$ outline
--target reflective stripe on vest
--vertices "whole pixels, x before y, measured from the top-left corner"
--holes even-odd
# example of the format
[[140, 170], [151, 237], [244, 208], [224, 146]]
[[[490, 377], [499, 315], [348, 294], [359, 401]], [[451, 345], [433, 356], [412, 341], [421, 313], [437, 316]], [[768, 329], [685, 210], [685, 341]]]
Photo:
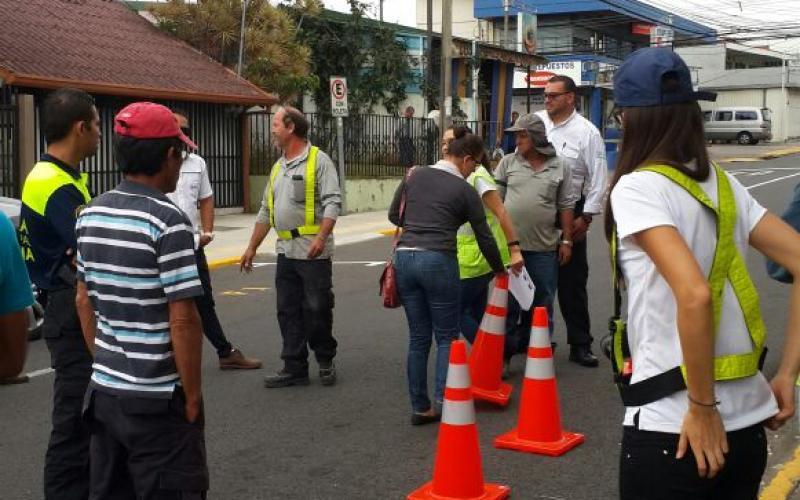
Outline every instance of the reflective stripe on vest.
[[[470, 223], [465, 223], [457, 231], [457, 251], [460, 275], [461, 279], [476, 277], [490, 273], [492, 269], [480, 250]], [[496, 217], [489, 208], [485, 206], [486, 219], [500, 251], [501, 257], [504, 265], [508, 265], [510, 261], [510, 256], [506, 238]], [[492, 185], [496, 185], [494, 178], [484, 167], [480, 166], [475, 171], [467, 180], [475, 189], [479, 178]]]
[[275, 226], [274, 188], [275, 180], [281, 168], [281, 163], [279, 159], [272, 168], [267, 189], [267, 204], [270, 214], [270, 224], [275, 230], [279, 239], [284, 240], [289, 240], [294, 237], [293, 232], [302, 236], [316, 235], [320, 231], [320, 226], [315, 224], [315, 191], [317, 154], [319, 150], [316, 146], [311, 146], [308, 153], [305, 176], [305, 224], [292, 230], [278, 230]]
[[25, 179], [21, 200], [28, 208], [44, 218], [49, 199], [57, 190], [66, 185], [73, 185], [83, 197], [85, 203], [89, 202], [91, 198], [88, 188], [88, 176], [84, 173], [80, 174], [80, 179], [76, 179], [52, 162], [38, 162]]
[[[765, 328], [760, 311], [758, 294], [748, 272], [743, 259], [735, 244], [734, 236], [737, 214], [735, 199], [727, 176], [723, 170], [714, 164], [717, 179], [719, 204], [715, 206], [696, 181], [671, 166], [658, 165], [640, 168], [639, 171], [650, 171], [663, 175], [683, 188], [692, 196], [715, 213], [716, 217], [718, 239], [709, 280], [712, 291], [714, 330], [716, 336], [719, 327], [725, 287], [725, 283], [729, 281], [741, 308], [753, 346], [753, 351], [749, 353], [720, 356], [714, 359], [715, 381], [732, 380], [753, 376], [758, 372], [760, 359], [765, 342]], [[614, 345], [615, 355], [621, 352], [621, 346]], [[680, 367], [685, 380], [686, 369], [684, 365]], [[614, 245], [612, 251], [617, 251]]]

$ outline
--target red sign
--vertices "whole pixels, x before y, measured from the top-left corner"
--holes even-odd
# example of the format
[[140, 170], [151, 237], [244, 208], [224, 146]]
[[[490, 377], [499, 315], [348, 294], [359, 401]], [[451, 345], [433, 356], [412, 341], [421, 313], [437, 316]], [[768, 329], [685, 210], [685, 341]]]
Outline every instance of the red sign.
[[651, 30], [654, 25], [647, 23], [631, 23], [631, 33], [633, 34], [650, 36]]
[[557, 74], [549, 71], [537, 71], [529, 73], [527, 79], [532, 87], [545, 87], [548, 81]]

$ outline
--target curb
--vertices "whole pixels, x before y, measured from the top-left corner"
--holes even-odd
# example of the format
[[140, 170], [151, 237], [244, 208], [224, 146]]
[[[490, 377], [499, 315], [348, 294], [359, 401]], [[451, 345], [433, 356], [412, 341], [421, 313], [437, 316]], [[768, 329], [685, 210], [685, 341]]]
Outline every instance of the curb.
[[800, 446], [795, 451], [792, 459], [786, 463], [782, 465], [781, 469], [773, 478], [767, 486], [763, 489], [758, 498], [760, 500], [786, 500], [795, 489], [800, 479]]
[[[216, 259], [209, 261], [208, 264], [209, 270], [214, 270], [220, 268], [238, 264], [240, 261], [240, 255], [235, 257], [231, 257]], [[377, 231], [377, 235], [378, 234], [385, 236], [389, 236], [394, 235], [395, 229], [386, 229]]]
[[794, 147], [792, 148], [788, 148], [774, 151], [766, 153], [759, 155], [758, 159], [773, 159], [782, 157], [794, 154], [800, 153], [800, 147]]

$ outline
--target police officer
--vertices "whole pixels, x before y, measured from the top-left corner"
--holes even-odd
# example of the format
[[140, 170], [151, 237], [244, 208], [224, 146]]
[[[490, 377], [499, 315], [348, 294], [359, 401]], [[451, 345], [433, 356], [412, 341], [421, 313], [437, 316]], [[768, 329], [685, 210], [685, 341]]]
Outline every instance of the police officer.
[[81, 420], [82, 400], [89, 381], [92, 360], [83, 339], [75, 305], [76, 291], [76, 272], [74, 257], [77, 246], [75, 227], [77, 212], [91, 200], [86, 175], [79, 171], [80, 162], [96, 153], [100, 138], [99, 119], [93, 98], [82, 90], [63, 88], [48, 95], [43, 104], [41, 116], [43, 132], [48, 145], [47, 150], [26, 178], [22, 192], [21, 222], [18, 235], [30, 278], [48, 297], [43, 326], [43, 336], [46, 340], [55, 374], [53, 398], [52, 431], [45, 459], [44, 486], [46, 499], [72, 500], [88, 498], [89, 464], [89, 435]]
[[272, 388], [308, 384], [308, 345], [314, 351], [319, 367], [319, 376], [323, 385], [333, 385], [337, 379], [333, 361], [336, 351], [337, 343], [332, 334], [333, 315], [332, 268], [333, 239], [332, 232], [341, 207], [341, 195], [335, 166], [330, 157], [308, 141], [309, 124], [301, 112], [291, 107], [283, 107], [275, 114], [272, 121], [272, 137], [284, 153], [273, 167], [250, 242], [240, 261], [240, 268], [248, 272], [252, 270], [252, 262], [258, 248], [272, 227], [276, 229], [278, 240], [276, 247], [278, 255], [276, 281], [278, 319], [283, 339], [282, 358], [285, 366], [275, 374], [265, 378], [265, 387]]

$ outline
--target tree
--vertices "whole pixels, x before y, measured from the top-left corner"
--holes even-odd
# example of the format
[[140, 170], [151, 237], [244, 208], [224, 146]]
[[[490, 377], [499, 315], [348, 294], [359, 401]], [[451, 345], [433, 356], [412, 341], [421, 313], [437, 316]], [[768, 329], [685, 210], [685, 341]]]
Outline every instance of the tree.
[[[249, 0], [245, 22], [245, 48], [242, 75], [253, 83], [279, 96], [280, 100], [286, 101], [305, 91], [313, 90], [319, 86], [319, 80], [309, 72], [310, 64], [310, 50], [296, 41], [296, 24], [284, 9], [272, 6], [267, 0]], [[151, 7], [150, 11], [157, 19], [159, 27], [196, 48], [229, 68], [235, 68], [238, 58], [242, 4], [242, 0], [200, 0], [196, 3], [188, 3], [183, 0], [171, 0], [167, 3]], [[319, 8], [319, 0], [296, 0], [296, 7], [310, 13]]]
[[[318, 0], [294, 1], [287, 9], [299, 27], [297, 39], [311, 50], [311, 71], [323, 82], [328, 83], [330, 76], [345, 76], [348, 83], [348, 103], [353, 114], [371, 112], [376, 105], [383, 104], [389, 113], [397, 114], [401, 102], [406, 98], [406, 86], [412, 80], [406, 46], [397, 39], [394, 31], [383, 25], [369, 20], [365, 16], [367, 5], [359, 0], [348, 0], [350, 5], [350, 15], [324, 14], [309, 8], [319, 4]], [[330, 114], [330, 97], [327, 85], [321, 85], [312, 91], [312, 97], [318, 109], [324, 114]]]

